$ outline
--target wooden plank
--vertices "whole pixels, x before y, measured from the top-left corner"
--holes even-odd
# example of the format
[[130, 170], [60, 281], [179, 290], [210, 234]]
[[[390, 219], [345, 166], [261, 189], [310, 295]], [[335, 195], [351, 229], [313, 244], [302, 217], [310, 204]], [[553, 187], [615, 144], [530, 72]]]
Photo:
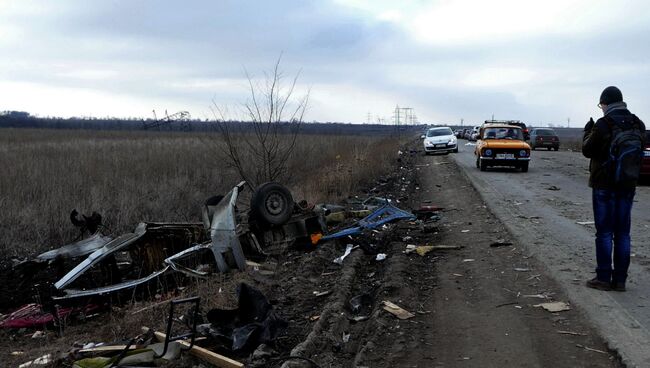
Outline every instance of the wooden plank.
[[407, 311], [395, 304], [389, 301], [382, 301], [383, 305], [384, 305], [383, 309], [388, 312], [400, 319], [408, 319], [414, 317], [415, 315]]
[[[199, 358], [217, 367], [222, 368], [241, 368], [245, 365], [237, 361], [213, 352], [207, 349], [194, 345], [189, 351], [190, 354]], [[163, 342], [165, 341], [166, 336], [164, 333], [156, 331], [154, 335], [158, 341]], [[180, 340], [176, 341], [186, 348], [190, 345], [187, 341]], [[143, 331], [147, 331], [147, 328], [143, 327]]]

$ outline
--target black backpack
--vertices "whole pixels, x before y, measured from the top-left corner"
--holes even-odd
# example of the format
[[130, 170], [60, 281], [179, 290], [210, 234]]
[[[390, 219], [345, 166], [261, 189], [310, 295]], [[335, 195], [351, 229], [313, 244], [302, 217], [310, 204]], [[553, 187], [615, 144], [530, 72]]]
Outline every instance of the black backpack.
[[629, 185], [634, 185], [639, 179], [644, 149], [645, 131], [642, 131], [640, 121], [636, 116], [632, 114], [621, 123], [617, 123], [610, 117], [606, 116], [605, 119], [611, 131], [611, 140], [609, 152], [609, 157], [606, 164], [614, 180], [615, 184], [624, 186]]

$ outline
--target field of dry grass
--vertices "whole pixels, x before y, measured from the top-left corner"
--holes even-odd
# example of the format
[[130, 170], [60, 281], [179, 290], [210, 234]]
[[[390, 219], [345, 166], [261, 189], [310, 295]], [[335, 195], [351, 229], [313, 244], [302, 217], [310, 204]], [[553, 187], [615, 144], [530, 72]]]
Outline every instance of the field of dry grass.
[[[226, 165], [217, 148], [219, 138], [217, 134], [192, 133], [86, 131], [3, 129], [0, 135], [0, 247], [4, 257], [30, 255], [66, 244], [79, 234], [67, 218], [72, 209], [88, 214], [95, 210], [103, 216], [105, 225], [115, 234], [133, 230], [139, 221], [199, 221], [201, 203], [207, 198], [218, 193], [223, 194], [239, 181], [237, 175]], [[332, 201], [348, 195], [362, 184], [388, 171], [395, 161], [399, 143], [396, 139], [383, 137], [320, 135], [302, 135], [288, 164], [292, 175], [286, 184], [291, 188], [295, 199], [306, 199], [311, 202]]]

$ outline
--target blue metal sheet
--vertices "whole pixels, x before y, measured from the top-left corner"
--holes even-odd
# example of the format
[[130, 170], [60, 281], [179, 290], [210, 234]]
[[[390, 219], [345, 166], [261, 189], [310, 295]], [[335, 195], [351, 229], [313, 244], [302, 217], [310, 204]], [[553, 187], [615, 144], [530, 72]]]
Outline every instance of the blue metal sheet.
[[350, 235], [355, 235], [360, 233], [365, 229], [373, 229], [386, 223], [401, 219], [406, 219], [413, 220], [416, 218], [414, 214], [400, 209], [389, 203], [387, 203], [358, 222], [357, 226], [342, 230], [333, 234], [327, 235], [320, 239], [323, 241], [338, 238]]

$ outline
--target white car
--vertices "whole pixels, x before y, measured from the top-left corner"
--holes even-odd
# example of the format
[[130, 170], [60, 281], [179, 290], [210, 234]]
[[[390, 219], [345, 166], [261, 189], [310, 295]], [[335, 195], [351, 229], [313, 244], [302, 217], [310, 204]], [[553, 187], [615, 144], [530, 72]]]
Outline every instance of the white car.
[[437, 127], [428, 129], [424, 137], [423, 143], [425, 154], [436, 153], [443, 153], [447, 154], [451, 152], [458, 152], [457, 139], [450, 127]]

